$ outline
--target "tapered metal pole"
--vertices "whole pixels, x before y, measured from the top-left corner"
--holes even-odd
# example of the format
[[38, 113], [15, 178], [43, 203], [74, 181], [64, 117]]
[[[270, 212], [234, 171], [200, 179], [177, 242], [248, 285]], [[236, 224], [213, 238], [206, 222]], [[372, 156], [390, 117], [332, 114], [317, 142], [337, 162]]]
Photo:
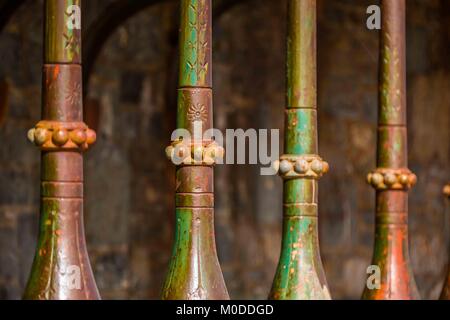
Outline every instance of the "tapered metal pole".
[[380, 65], [379, 109], [377, 159], [377, 169], [368, 175], [368, 181], [376, 190], [376, 223], [374, 251], [372, 264], [380, 269], [380, 281], [379, 286], [366, 286], [363, 295], [363, 299], [419, 299], [419, 295], [411, 268], [408, 247], [408, 191], [416, 182], [417, 178], [408, 168], [407, 155], [406, 81], [405, 32], [405, 0], [382, 0], [382, 19]]
[[285, 130], [285, 154], [281, 158], [276, 167], [284, 181], [283, 230], [282, 246], [280, 259], [269, 298], [274, 299], [331, 299], [321, 260], [318, 239], [318, 179], [328, 171], [328, 163], [322, 160], [318, 155], [317, 121], [316, 58], [316, 0], [288, 0], [288, 40], [287, 69], [287, 102]]
[[[212, 43], [211, 16], [211, 0], [181, 0], [181, 7], [179, 84], [177, 119], [177, 128], [187, 130], [191, 136], [191, 140], [174, 139], [166, 151], [168, 158], [176, 163], [176, 217], [175, 240], [168, 273], [163, 287], [162, 298], [172, 300], [229, 299], [216, 252], [214, 229], [214, 211], [213, 166], [218, 158], [223, 157], [223, 148], [210, 139], [202, 137], [204, 132], [213, 127], [212, 78], [212, 70], [211, 47]], [[196, 126], [201, 128], [198, 135], [193, 132]]]
[[70, 300], [100, 299], [90, 264], [86, 247], [83, 222], [83, 152], [96, 140], [95, 132], [91, 130], [83, 123], [82, 96], [81, 37], [81, 0], [45, 0], [45, 47], [43, 76], [42, 121], [29, 131], [28, 138], [42, 150], [41, 163], [41, 205], [39, 239], [35, 257], [23, 299]]
[[[442, 300], [450, 300], [450, 262], [449, 262], [447, 278], [441, 293], [440, 298]], [[443, 192], [445, 196], [447, 199], [447, 204], [449, 203], [450, 197], [450, 183], [444, 187]]]

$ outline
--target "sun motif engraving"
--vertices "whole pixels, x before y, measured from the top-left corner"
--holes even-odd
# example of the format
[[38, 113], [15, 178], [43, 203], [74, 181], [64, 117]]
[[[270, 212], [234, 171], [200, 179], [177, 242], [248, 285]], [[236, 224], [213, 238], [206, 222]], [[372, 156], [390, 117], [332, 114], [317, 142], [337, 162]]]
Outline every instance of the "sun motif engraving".
[[188, 119], [191, 121], [206, 121], [207, 119], [207, 111], [205, 105], [198, 103], [193, 105], [192, 104], [189, 108], [188, 113]]
[[69, 104], [73, 106], [80, 102], [82, 93], [82, 88], [80, 83], [79, 82], [75, 82], [73, 85], [66, 89], [65, 99]]

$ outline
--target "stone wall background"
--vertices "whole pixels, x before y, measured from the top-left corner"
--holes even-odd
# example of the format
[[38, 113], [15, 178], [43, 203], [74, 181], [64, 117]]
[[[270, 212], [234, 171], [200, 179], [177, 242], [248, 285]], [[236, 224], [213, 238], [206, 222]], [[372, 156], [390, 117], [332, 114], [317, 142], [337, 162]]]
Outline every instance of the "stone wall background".
[[[104, 299], [157, 299], [167, 266], [172, 242], [174, 169], [165, 159], [164, 151], [175, 123], [175, 117], [177, 1], [167, 0], [149, 7], [122, 24], [108, 40], [97, 60], [87, 88], [86, 121], [97, 128], [99, 139], [95, 147], [86, 155], [85, 168], [86, 191], [85, 216], [88, 247], [97, 282]], [[374, 191], [365, 184], [365, 175], [375, 167], [378, 51], [378, 32], [365, 29], [366, 8], [378, 0], [320, 0], [318, 10], [319, 134], [321, 155], [331, 163], [331, 172], [320, 181], [320, 236], [322, 256], [333, 299], [359, 299], [365, 280], [365, 269], [370, 264], [373, 243]], [[437, 298], [442, 285], [447, 261], [450, 230], [441, 189], [449, 179], [450, 91], [450, 4], [445, 0], [407, 0], [409, 154], [410, 168], [419, 176], [419, 183], [410, 194], [410, 250], [414, 273], [423, 299]], [[0, 299], [19, 299], [27, 279], [35, 249], [39, 206], [39, 151], [26, 142], [26, 131], [40, 119], [40, 100], [42, 52], [42, 0], [28, 0], [14, 15], [0, 35], [0, 203]], [[286, 1], [248, 0], [233, 7], [214, 21], [214, 71], [215, 127], [220, 128], [283, 128]], [[216, 234], [219, 257], [232, 299], [266, 298], [279, 256], [281, 225], [281, 180], [276, 177], [261, 177], [257, 166], [234, 166], [219, 166], [216, 170]], [[88, 26], [104, 12], [111, 0], [84, 1], [84, 27]]]

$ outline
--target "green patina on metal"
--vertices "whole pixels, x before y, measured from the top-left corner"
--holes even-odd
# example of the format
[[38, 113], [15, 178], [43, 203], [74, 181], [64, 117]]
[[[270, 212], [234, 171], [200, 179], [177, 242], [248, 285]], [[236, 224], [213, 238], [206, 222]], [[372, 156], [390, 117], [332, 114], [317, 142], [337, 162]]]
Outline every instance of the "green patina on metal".
[[408, 189], [415, 184], [416, 176], [408, 170], [407, 151], [406, 95], [405, 22], [405, 0], [382, 0], [382, 29], [380, 33], [380, 73], [377, 160], [377, 169], [367, 177], [376, 190], [376, 216], [375, 241], [372, 265], [379, 268], [380, 279], [378, 283], [373, 283], [373, 275], [369, 275], [363, 294], [363, 299], [392, 300], [420, 299], [410, 264], [408, 242]]
[[314, 180], [306, 179], [292, 179], [284, 181], [284, 203], [286, 204], [307, 203], [311, 203], [316, 204], [314, 197], [315, 191], [317, 188], [317, 184]]
[[169, 267], [168, 276], [163, 288], [163, 299], [178, 299], [182, 297], [189, 300], [195, 300], [227, 298], [211, 291], [219, 289], [223, 284], [217, 282], [216, 272], [220, 269], [216, 256], [215, 241], [209, 235], [214, 232], [214, 227], [212, 219], [211, 221], [212, 209], [206, 209], [200, 210], [189, 208], [177, 208], [176, 213], [175, 243], [173, 249], [172, 258]]
[[317, 113], [315, 109], [290, 109], [286, 111], [286, 122], [285, 143], [285, 147], [286, 153], [295, 155], [310, 154], [314, 154], [317, 149], [317, 140], [314, 134], [317, 130]]
[[[269, 297], [271, 299], [331, 299], [326, 280], [320, 256], [318, 237], [317, 217], [318, 211], [318, 176], [305, 174], [292, 177], [285, 177], [284, 183], [283, 234], [281, 254], [275, 277]], [[303, 156], [310, 156], [317, 157], [318, 150], [317, 127], [316, 58], [316, 0], [289, 0], [288, 11], [287, 95], [287, 104], [285, 130], [285, 154], [298, 158], [296, 164], [304, 162]]]
[[181, 13], [182, 19], [185, 23], [180, 30], [180, 74], [179, 83], [181, 87], [209, 87], [211, 83], [211, 58], [210, 41], [208, 33], [211, 29], [210, 22], [211, 16], [208, 11], [209, 9], [208, 4], [209, 0], [192, 0], [190, 1], [181, 1]]
[[187, 130], [193, 139], [189, 141], [183, 140], [183, 148], [175, 150], [174, 146], [169, 146], [166, 150], [171, 160], [175, 153], [184, 159], [191, 156], [191, 151], [200, 150], [200, 159], [199, 163], [184, 162], [176, 167], [176, 217], [175, 238], [168, 272], [162, 290], [162, 298], [169, 300], [209, 300], [229, 299], [227, 291], [217, 256], [214, 231], [214, 201], [213, 164], [205, 160], [206, 146], [212, 141], [204, 141], [202, 137], [193, 137], [194, 123], [200, 123], [203, 131], [213, 128], [211, 49], [212, 33], [211, 26], [211, 0], [181, 0], [181, 4], [179, 81], [177, 115], [177, 128]]
[[316, 87], [316, 22], [315, 1], [293, 1], [289, 0], [288, 21], [287, 52], [287, 108], [307, 108], [316, 107], [317, 94]]
[[[174, 284], [186, 283], [188, 280], [188, 273], [183, 271], [188, 270], [190, 261], [190, 249], [192, 246], [193, 241], [191, 232], [193, 219], [192, 218], [192, 214], [189, 210], [177, 209], [176, 212], [175, 237], [175, 243], [173, 247], [172, 257], [170, 261], [169, 269], [166, 283], [164, 284], [163, 291], [163, 299], [165, 299], [169, 289]], [[182, 287], [180, 286], [175, 286], [175, 290]]]
[[286, 235], [283, 241], [281, 258], [274, 285], [281, 294], [276, 299], [316, 300], [330, 299], [328, 288], [320, 279], [324, 277], [322, 265], [320, 258], [317, 254], [319, 249], [317, 235], [317, 217], [297, 216], [295, 217], [285, 217], [284, 222], [284, 234]]
[[32, 269], [24, 295], [24, 299], [30, 300], [33, 299], [50, 300], [51, 296], [52, 280], [56, 255], [58, 250], [57, 245], [57, 237], [56, 232], [58, 229], [58, 215], [59, 209], [57, 201], [50, 204], [52, 205], [42, 206], [40, 220], [40, 229], [41, 235], [38, 240], [38, 243]]

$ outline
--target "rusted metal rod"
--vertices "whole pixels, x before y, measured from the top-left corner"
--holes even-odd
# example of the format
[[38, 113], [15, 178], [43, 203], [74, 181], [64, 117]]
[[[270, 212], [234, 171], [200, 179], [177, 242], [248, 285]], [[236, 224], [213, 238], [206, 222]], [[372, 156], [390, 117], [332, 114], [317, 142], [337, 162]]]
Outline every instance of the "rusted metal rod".
[[175, 139], [166, 150], [168, 158], [174, 161], [176, 157], [180, 161], [176, 169], [176, 217], [175, 240], [168, 273], [163, 287], [162, 298], [169, 300], [200, 300], [209, 299], [216, 300], [229, 298], [217, 256], [214, 231], [214, 210], [213, 165], [218, 157], [223, 157], [223, 148], [210, 139], [203, 139], [203, 136], [194, 136], [194, 126], [201, 124], [201, 134], [213, 127], [212, 82], [212, 62], [211, 55], [212, 35], [211, 0], [181, 0], [179, 84], [178, 95], [177, 129], [187, 129], [192, 136], [192, 140]]
[[[440, 297], [441, 300], [450, 300], [450, 261], [449, 264], [448, 268], [449, 268], [447, 276], [446, 281], [442, 290]], [[444, 187], [443, 192], [444, 196], [447, 198], [447, 203], [449, 203], [450, 197], [450, 183]]]
[[318, 156], [317, 120], [317, 103], [316, 40], [316, 0], [289, 0], [288, 9], [287, 100], [285, 138], [285, 154], [281, 158], [276, 167], [284, 181], [283, 232], [281, 255], [269, 299], [290, 299], [294, 300], [315, 299], [331, 299], [320, 255], [318, 237], [318, 179], [328, 171], [328, 164]]
[[407, 156], [406, 76], [405, 39], [405, 0], [382, 0], [382, 18], [380, 66], [379, 109], [378, 130], [377, 169], [368, 175], [368, 181], [376, 190], [376, 222], [374, 251], [372, 264], [380, 269], [380, 284], [371, 289], [366, 285], [363, 295], [363, 299], [390, 299], [395, 300], [420, 299], [410, 264], [408, 241], [408, 190], [416, 183], [417, 177], [408, 169]]
[[90, 264], [86, 247], [83, 222], [83, 157], [82, 152], [95, 142], [96, 134], [83, 123], [82, 92], [81, 42], [81, 0], [45, 0], [45, 47], [43, 77], [42, 120], [28, 134], [28, 139], [41, 149], [41, 205], [39, 239], [34, 262], [23, 299], [68, 300], [100, 299]]

